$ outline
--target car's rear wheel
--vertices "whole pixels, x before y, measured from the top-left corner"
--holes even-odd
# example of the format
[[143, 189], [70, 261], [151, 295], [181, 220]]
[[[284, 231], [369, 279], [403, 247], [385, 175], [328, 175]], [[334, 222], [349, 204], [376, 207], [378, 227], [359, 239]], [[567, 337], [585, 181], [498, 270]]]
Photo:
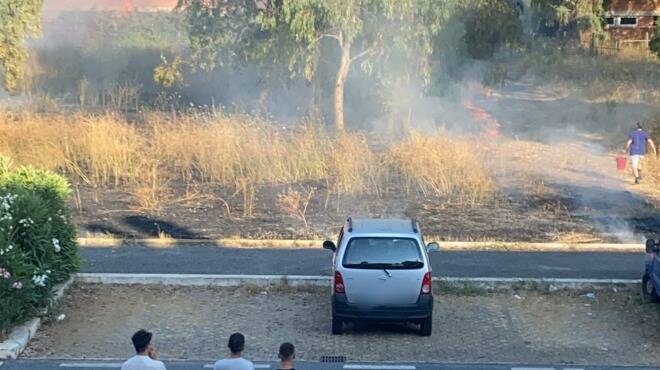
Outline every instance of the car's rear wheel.
[[332, 334], [335, 335], [339, 335], [343, 334], [343, 322], [337, 318], [333, 316], [332, 321]]
[[423, 336], [430, 336], [432, 333], [432, 318], [428, 318], [421, 321], [420, 326], [420, 335]]
[[656, 302], [660, 301], [660, 297], [657, 294], [651, 278], [649, 274], [644, 274], [642, 281], [642, 292], [644, 300], [648, 302]]

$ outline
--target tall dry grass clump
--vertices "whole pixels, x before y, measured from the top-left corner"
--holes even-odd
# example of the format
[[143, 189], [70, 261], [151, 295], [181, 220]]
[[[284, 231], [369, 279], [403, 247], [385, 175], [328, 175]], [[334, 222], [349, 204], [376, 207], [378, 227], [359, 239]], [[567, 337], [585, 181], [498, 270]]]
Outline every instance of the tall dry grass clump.
[[91, 116], [75, 115], [71, 118], [66, 143], [66, 156], [69, 163], [75, 166], [76, 173], [86, 175], [88, 180], [95, 184], [112, 184], [116, 186], [133, 181], [141, 172], [140, 163], [143, 157], [144, 139], [135, 126], [127, 122], [120, 116], [113, 114], [103, 114], [105, 115]]
[[330, 147], [327, 153], [326, 165], [327, 167], [327, 179], [330, 190], [339, 194], [344, 193], [378, 193], [380, 185], [380, 168], [377, 155], [371, 150], [368, 144], [367, 139], [364, 135], [357, 133], [342, 133], [332, 140], [328, 141]]
[[233, 185], [237, 179], [246, 179], [255, 183], [284, 183], [320, 179], [325, 175], [324, 160], [321, 150], [321, 141], [326, 137], [324, 132], [311, 126], [305, 126], [291, 133], [280, 130], [268, 123], [246, 116], [209, 115], [200, 117], [184, 117], [172, 123], [158, 118], [150, 120], [156, 149], [162, 156], [168, 167], [180, 173], [182, 177], [194, 181], [210, 182], [225, 185]]
[[441, 132], [431, 136], [424, 136], [416, 132], [408, 139], [394, 146], [389, 153], [396, 169], [400, 171], [405, 184], [406, 191], [417, 190], [426, 195], [432, 195], [440, 197], [455, 196], [464, 201], [471, 203], [479, 202], [486, 198], [492, 189], [491, 179], [473, 152], [474, 148], [467, 141], [453, 140]]
[[117, 115], [111, 114], [88, 116], [78, 114], [69, 116], [55, 114], [51, 115], [19, 114], [0, 112], [0, 151], [22, 165], [30, 165], [43, 169], [65, 172], [81, 177], [85, 181], [99, 185], [118, 184], [131, 180], [139, 171], [138, 165], [141, 155], [140, 151], [143, 144], [143, 140], [136, 128]]
[[42, 116], [26, 113], [11, 113], [0, 109], [0, 153], [13, 159], [17, 164], [34, 166], [34, 167], [52, 170], [62, 167], [66, 164], [65, 148], [66, 148], [65, 140], [68, 130], [65, 120], [60, 116], [54, 116], [46, 119]]
[[159, 113], [145, 114], [129, 122], [123, 115], [110, 113], [97, 115], [73, 114], [34, 115], [0, 112], [0, 153], [10, 157], [19, 165], [26, 164], [67, 174], [76, 182], [80, 181], [98, 186], [122, 186], [132, 193], [140, 207], [155, 208], [170, 195], [173, 184], [182, 183], [188, 187], [200, 184], [216, 185], [229, 190], [230, 194], [242, 197], [244, 215], [249, 216], [254, 208], [258, 187], [265, 185], [325, 184], [329, 192], [337, 195], [358, 193], [380, 195], [403, 190], [441, 197], [453, 197], [462, 201], [477, 202], [486, 197], [491, 188], [490, 178], [466, 143], [448, 139], [442, 132], [431, 136], [416, 134], [390, 148], [377, 151], [370, 147], [367, 137], [360, 133], [344, 133], [334, 136], [329, 134], [319, 125], [309, 122], [292, 129], [285, 129], [266, 121], [244, 115], [194, 114], [175, 116]]

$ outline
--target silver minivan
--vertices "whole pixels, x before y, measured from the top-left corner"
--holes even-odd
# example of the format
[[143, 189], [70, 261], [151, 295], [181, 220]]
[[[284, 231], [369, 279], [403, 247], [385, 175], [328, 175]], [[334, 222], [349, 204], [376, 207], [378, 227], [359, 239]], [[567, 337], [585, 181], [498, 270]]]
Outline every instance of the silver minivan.
[[412, 322], [420, 325], [420, 333], [424, 336], [431, 336], [432, 328], [433, 294], [432, 289], [432, 273], [427, 252], [439, 249], [438, 243], [425, 244], [419, 225], [415, 220], [405, 219], [348, 219], [340, 231], [337, 244], [329, 240], [323, 243], [323, 248], [333, 251], [332, 318], [332, 334], [342, 334], [344, 323], [367, 320], [378, 321], [395, 321]]

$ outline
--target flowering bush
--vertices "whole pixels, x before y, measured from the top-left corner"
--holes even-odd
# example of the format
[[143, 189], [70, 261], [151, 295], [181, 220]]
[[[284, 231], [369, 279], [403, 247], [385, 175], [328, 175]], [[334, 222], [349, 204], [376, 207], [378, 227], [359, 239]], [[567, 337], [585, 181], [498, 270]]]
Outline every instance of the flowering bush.
[[76, 242], [75, 227], [71, 224], [67, 201], [70, 190], [65, 179], [55, 174], [26, 167], [14, 171], [0, 170], [0, 334], [5, 333], [12, 326], [30, 317], [41, 314], [50, 302], [53, 286], [66, 280], [79, 266], [79, 258]]

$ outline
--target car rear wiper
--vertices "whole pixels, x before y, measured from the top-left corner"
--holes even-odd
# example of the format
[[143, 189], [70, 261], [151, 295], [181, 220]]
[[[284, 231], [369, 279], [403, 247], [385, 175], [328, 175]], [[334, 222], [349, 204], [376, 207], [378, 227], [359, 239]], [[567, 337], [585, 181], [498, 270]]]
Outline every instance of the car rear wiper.
[[423, 267], [423, 262], [419, 261], [404, 261], [400, 264], [406, 267], [415, 268]]
[[375, 269], [383, 269], [390, 266], [389, 264], [377, 263], [370, 263], [366, 261], [359, 262], [361, 263], [344, 264], [345, 267], [350, 268], [356, 268]]

